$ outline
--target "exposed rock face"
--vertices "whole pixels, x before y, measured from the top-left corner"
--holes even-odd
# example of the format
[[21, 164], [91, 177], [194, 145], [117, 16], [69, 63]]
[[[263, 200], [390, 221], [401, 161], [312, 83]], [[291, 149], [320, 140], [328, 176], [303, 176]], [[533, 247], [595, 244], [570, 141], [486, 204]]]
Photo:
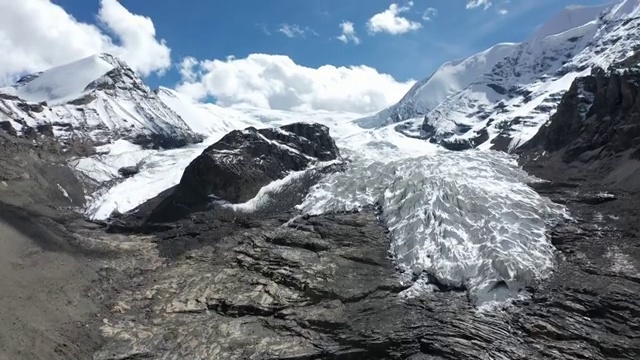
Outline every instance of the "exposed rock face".
[[637, 189], [640, 184], [633, 175], [640, 167], [640, 118], [640, 71], [632, 67], [608, 71], [596, 70], [589, 76], [576, 79], [571, 88], [564, 96], [558, 108], [557, 113], [552, 116], [550, 122], [520, 151], [525, 155], [523, 162], [530, 167], [555, 167], [559, 176], [601, 181], [608, 186], [630, 189]]
[[244, 202], [254, 197], [262, 187], [278, 179], [284, 178], [289, 172], [305, 170], [313, 163], [338, 159], [340, 155], [327, 127], [317, 124], [296, 123], [276, 129], [260, 129], [250, 128], [230, 132], [216, 143], [209, 147], [187, 167], [180, 182], [170, 196], [158, 208], [155, 214], [180, 213], [180, 209], [195, 208], [208, 202], [212, 197], [234, 203]]
[[555, 152], [564, 149], [563, 160], [569, 162], [579, 159], [581, 155], [597, 149], [601, 152], [616, 154], [629, 150], [634, 150], [640, 147], [640, 102], [639, 94], [640, 74], [629, 70], [621, 73], [614, 71], [608, 74], [601, 70], [597, 70], [590, 76], [577, 79], [564, 97], [556, 113], [551, 119], [550, 124], [541, 131], [532, 141], [532, 145], [540, 145], [549, 152]]
[[1, 121], [0, 124], [0, 129], [7, 133], [9, 135], [13, 136], [17, 136], [17, 133], [15, 129], [9, 121]]
[[140, 170], [138, 166], [128, 166], [118, 169], [118, 171], [119, 175], [126, 178], [131, 177], [139, 173]]

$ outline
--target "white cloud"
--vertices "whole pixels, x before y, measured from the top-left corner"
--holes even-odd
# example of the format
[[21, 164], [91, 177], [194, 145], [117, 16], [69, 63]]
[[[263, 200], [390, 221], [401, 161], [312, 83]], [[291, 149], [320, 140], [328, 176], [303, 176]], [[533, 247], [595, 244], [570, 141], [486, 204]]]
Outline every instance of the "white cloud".
[[290, 38], [302, 37], [303, 39], [307, 34], [318, 35], [314, 30], [308, 27], [302, 28], [296, 24], [289, 25], [291, 24], [282, 24], [278, 30], [281, 33]]
[[380, 73], [371, 67], [363, 66], [337, 67], [330, 65], [325, 65], [318, 68], [312, 68], [299, 65], [286, 55], [251, 54], [247, 58], [237, 59], [200, 61], [199, 66], [201, 73], [196, 82], [186, 77], [184, 83], [178, 86], [178, 91], [199, 100], [209, 96], [215, 97], [220, 105], [227, 106], [246, 104], [264, 108], [291, 110], [300, 109], [347, 111], [362, 113], [377, 111], [398, 101], [414, 83], [414, 81], [398, 82], [392, 76]]
[[198, 60], [193, 57], [185, 57], [182, 61], [179, 67], [179, 71], [183, 80], [192, 82], [195, 81], [198, 75], [196, 69], [199, 64]]
[[467, 3], [466, 8], [469, 9], [476, 8], [482, 6], [483, 6], [485, 10], [489, 8], [492, 4], [490, 0], [467, 0]]
[[156, 40], [156, 33], [154, 24], [150, 18], [134, 14], [130, 12], [116, 0], [102, 0], [98, 16], [99, 20], [119, 39], [122, 45], [108, 50], [115, 55], [120, 57], [137, 70], [143, 74], [148, 74], [154, 71], [162, 71], [167, 69], [171, 65], [170, 50], [166, 45], [165, 40]]
[[407, 6], [401, 7], [396, 3], [392, 3], [388, 9], [380, 13], [376, 14], [368, 20], [367, 25], [371, 33], [385, 32], [394, 35], [401, 34], [420, 29], [423, 26], [418, 22], [412, 21], [398, 15], [409, 10], [413, 6], [413, 2], [409, 2]]
[[429, 7], [423, 12], [422, 19], [426, 21], [429, 21], [433, 19], [438, 13], [437, 9], [433, 8], [434, 7]]
[[351, 41], [356, 45], [360, 43], [360, 40], [356, 34], [355, 28], [353, 23], [348, 21], [343, 21], [340, 25], [341, 31], [341, 35], [337, 37], [337, 39], [345, 43], [347, 43]]
[[155, 27], [148, 17], [132, 14], [116, 0], [102, 0], [98, 16], [100, 27], [78, 21], [70, 15], [61, 7], [48, 0], [22, 0], [16, 1], [0, 0], [0, 67], [0, 83], [6, 84], [15, 80], [16, 76], [31, 72], [43, 70], [101, 52], [108, 52], [120, 57], [136, 70], [145, 75], [166, 70], [171, 64], [170, 51], [163, 40], [156, 39]]
[[499, 9], [498, 12], [500, 15], [506, 15], [508, 14], [508, 10], [506, 9]]

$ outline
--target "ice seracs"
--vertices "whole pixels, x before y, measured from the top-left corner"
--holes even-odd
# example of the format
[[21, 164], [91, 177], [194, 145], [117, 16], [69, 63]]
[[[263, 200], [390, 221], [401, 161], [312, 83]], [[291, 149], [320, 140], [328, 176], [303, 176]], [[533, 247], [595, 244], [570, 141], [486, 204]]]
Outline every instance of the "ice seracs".
[[[401, 156], [395, 159], [386, 155], [389, 146], [379, 141], [379, 147], [370, 146], [362, 151], [351, 155], [352, 162], [347, 172], [330, 175], [316, 185], [299, 209], [310, 214], [353, 210], [377, 203], [382, 209], [381, 217], [391, 232], [391, 247], [398, 263], [410, 276], [424, 272], [432, 281], [447, 288], [466, 289], [475, 303], [480, 304], [489, 301], [500, 301], [516, 295], [525, 288], [550, 275], [554, 267], [554, 251], [546, 233], [549, 226], [563, 220], [566, 216], [564, 208], [540, 196], [525, 183], [534, 180], [518, 167], [514, 159], [498, 152], [473, 151], [460, 153], [440, 150], [425, 156]], [[403, 153], [398, 141], [395, 153]], [[378, 157], [371, 153], [382, 152]]]

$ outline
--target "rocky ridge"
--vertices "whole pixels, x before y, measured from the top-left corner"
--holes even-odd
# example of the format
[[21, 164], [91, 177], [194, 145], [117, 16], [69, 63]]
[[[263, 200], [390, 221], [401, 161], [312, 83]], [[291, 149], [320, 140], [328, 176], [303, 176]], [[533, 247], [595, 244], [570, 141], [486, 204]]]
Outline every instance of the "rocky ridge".
[[339, 160], [340, 155], [327, 127], [319, 124], [295, 123], [277, 128], [257, 129], [252, 127], [230, 132], [217, 142], [206, 149], [186, 168], [181, 180], [168, 197], [159, 204], [152, 214], [153, 219], [172, 217], [210, 205], [213, 199], [233, 203], [244, 203], [254, 198], [263, 187], [277, 180], [285, 178], [290, 172], [300, 172], [308, 169], [313, 165], [317, 165], [329, 172], [332, 167], [330, 161]]

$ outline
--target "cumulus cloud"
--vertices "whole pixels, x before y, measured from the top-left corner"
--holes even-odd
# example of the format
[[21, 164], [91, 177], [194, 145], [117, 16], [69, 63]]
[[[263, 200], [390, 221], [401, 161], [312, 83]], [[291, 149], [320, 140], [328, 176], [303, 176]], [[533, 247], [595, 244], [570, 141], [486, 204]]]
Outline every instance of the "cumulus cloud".
[[438, 13], [437, 9], [433, 8], [434, 7], [429, 7], [423, 12], [422, 19], [426, 21], [431, 21]]
[[415, 81], [399, 82], [389, 75], [380, 73], [373, 68], [365, 66], [336, 67], [331, 65], [325, 65], [318, 68], [311, 68], [296, 64], [290, 57], [282, 55], [252, 54], [243, 59], [211, 60], [201, 61], [198, 65], [198, 71], [191, 73], [200, 73], [196, 81], [188, 77], [177, 87], [178, 91], [199, 100], [211, 96], [215, 97], [220, 105], [229, 106], [244, 104], [265, 108], [289, 110], [302, 110], [307, 109], [345, 111], [364, 113], [380, 110], [398, 101]]
[[303, 28], [296, 24], [283, 24], [278, 28], [278, 32], [279, 32], [290, 38], [294, 38], [299, 37], [304, 38], [308, 34], [314, 35], [318, 35], [314, 30], [309, 27]]
[[466, 8], [469, 9], [477, 8], [478, 7], [483, 6], [485, 10], [489, 8], [492, 4], [490, 0], [467, 0], [467, 3]]
[[154, 71], [162, 71], [167, 69], [171, 65], [170, 51], [164, 40], [157, 40], [155, 26], [150, 18], [134, 14], [130, 12], [116, 0], [102, 0], [98, 16], [101, 22], [120, 40], [121, 46], [114, 47], [112, 42], [107, 50], [117, 56], [121, 57], [137, 70], [143, 74], [148, 74]]
[[402, 34], [420, 29], [422, 26], [419, 22], [413, 21], [399, 15], [410, 10], [413, 5], [413, 2], [409, 2], [407, 6], [402, 7], [395, 3], [391, 4], [388, 9], [380, 13], [376, 14], [368, 20], [367, 25], [370, 32], [373, 33], [385, 32], [394, 35]]
[[360, 40], [356, 33], [353, 23], [348, 21], [343, 21], [340, 25], [341, 31], [341, 35], [338, 36], [337, 39], [345, 43], [353, 42], [356, 45], [360, 43]]
[[181, 62], [179, 67], [179, 71], [183, 80], [191, 82], [196, 81], [197, 76], [196, 69], [199, 64], [198, 60], [193, 57], [185, 57]]
[[101, 0], [98, 18], [100, 22], [99, 26], [78, 21], [62, 8], [48, 0], [21, 0], [17, 1], [0, 1], [0, 55], [0, 83], [6, 84], [15, 80], [17, 76], [59, 65], [101, 52], [108, 52], [120, 57], [141, 74], [147, 75], [153, 72], [162, 72], [171, 65], [170, 50], [163, 40], [157, 40], [154, 24], [149, 18], [131, 13], [116, 0]]

